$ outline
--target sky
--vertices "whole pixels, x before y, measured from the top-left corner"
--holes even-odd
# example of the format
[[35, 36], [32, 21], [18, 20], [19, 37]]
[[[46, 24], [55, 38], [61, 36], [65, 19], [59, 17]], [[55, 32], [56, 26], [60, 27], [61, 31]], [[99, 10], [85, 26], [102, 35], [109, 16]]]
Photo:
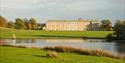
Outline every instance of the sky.
[[33, 17], [36, 18], [39, 23], [43, 23], [47, 21], [48, 20], [54, 20], [59, 19], [63, 20], [64, 19], [71, 20], [75, 20], [79, 18], [86, 19], [98, 19], [96, 20], [109, 19], [113, 21], [111, 22], [113, 22], [118, 19], [125, 19], [125, 0], [0, 0], [0, 15], [1, 15], [5, 17], [10, 21], [14, 21], [14, 19], [19, 17], [20, 18], [29, 18]]

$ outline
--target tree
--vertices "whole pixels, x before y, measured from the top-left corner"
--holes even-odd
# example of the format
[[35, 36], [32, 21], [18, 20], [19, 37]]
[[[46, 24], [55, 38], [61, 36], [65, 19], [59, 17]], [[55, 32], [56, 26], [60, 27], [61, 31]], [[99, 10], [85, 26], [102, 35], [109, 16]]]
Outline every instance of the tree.
[[25, 29], [25, 25], [24, 21], [20, 18], [16, 18], [16, 22], [15, 23], [16, 29]]
[[11, 21], [9, 22], [8, 23], [7, 27], [10, 28], [15, 28], [15, 23]]
[[101, 23], [100, 30], [105, 31], [112, 31], [113, 29], [112, 28], [112, 24], [110, 20], [107, 20], [105, 19], [101, 21]]
[[29, 20], [31, 25], [31, 29], [36, 29], [37, 23], [36, 24], [36, 19], [34, 18], [30, 18], [30, 20]]
[[39, 24], [41, 23], [37, 24], [37, 29], [42, 30], [43, 30], [46, 25], [45, 23]]
[[6, 27], [7, 25], [7, 20], [2, 16], [0, 16], [0, 27]]
[[125, 20], [121, 21], [123, 20], [117, 20], [117, 21], [114, 26], [115, 33], [113, 34], [115, 34], [117, 39], [125, 39]]
[[30, 30], [31, 28], [31, 22], [30, 24], [29, 19], [25, 18], [22, 20], [24, 20], [25, 26], [27, 30]]

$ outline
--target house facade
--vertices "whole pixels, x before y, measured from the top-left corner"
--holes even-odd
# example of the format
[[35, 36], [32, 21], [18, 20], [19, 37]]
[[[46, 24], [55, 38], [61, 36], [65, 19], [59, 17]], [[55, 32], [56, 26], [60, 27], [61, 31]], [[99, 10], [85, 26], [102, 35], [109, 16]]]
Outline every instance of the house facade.
[[90, 30], [95, 31], [93, 30], [98, 30], [98, 25], [99, 25], [98, 21], [82, 20], [48, 20], [46, 23], [46, 27], [44, 29], [47, 31], [85, 31]]

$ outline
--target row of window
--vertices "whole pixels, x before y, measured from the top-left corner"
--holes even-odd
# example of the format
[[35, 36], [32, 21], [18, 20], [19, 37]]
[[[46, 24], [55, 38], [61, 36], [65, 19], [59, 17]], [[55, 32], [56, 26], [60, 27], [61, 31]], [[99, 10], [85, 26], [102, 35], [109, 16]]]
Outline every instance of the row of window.
[[48, 25], [45, 27], [83, 27], [83, 25]]
[[74, 31], [81, 30], [98, 30], [98, 28], [45, 28], [45, 30], [56, 30], [54, 31], [59, 30], [70, 30]]

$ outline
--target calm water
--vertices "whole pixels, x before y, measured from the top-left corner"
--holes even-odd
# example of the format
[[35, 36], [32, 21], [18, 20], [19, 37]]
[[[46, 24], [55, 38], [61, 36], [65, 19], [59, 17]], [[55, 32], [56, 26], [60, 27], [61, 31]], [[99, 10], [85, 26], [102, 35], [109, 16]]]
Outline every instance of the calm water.
[[14, 45], [21, 45], [29, 47], [33, 46], [38, 47], [53, 46], [71, 46], [77, 48], [85, 48], [94, 49], [101, 48], [105, 50], [107, 50], [111, 52], [120, 53], [125, 54], [125, 41], [121, 41], [117, 42], [113, 41], [115, 42], [107, 42], [106, 40], [98, 39], [64, 39], [60, 38], [62, 39], [18, 39], [14, 40], [10, 39], [0, 39], [0, 42], [3, 43]]

